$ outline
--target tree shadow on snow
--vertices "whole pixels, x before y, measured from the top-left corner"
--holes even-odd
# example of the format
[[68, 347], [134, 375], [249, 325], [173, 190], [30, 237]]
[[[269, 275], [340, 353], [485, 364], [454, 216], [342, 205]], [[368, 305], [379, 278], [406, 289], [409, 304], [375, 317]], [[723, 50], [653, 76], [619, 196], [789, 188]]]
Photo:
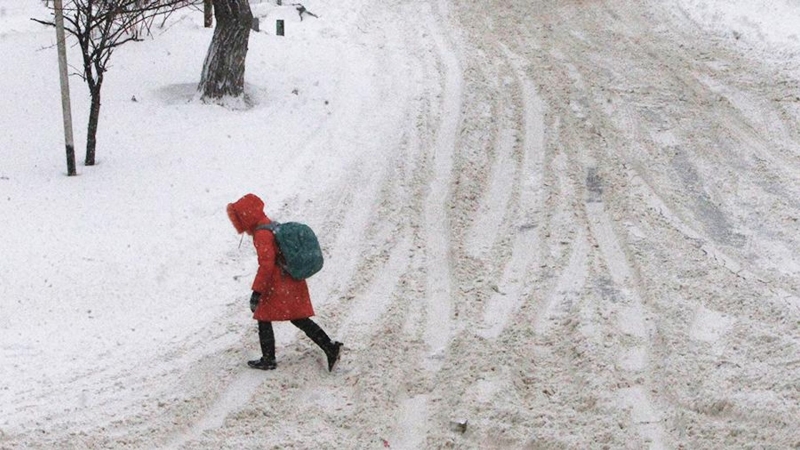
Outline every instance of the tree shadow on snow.
[[205, 100], [201, 100], [201, 95], [198, 90], [198, 83], [181, 83], [162, 86], [154, 91], [155, 96], [163, 105], [201, 104], [218, 105], [230, 110], [243, 111], [254, 109], [265, 103], [266, 96], [266, 89], [246, 83], [243, 97], [224, 97], [219, 99]]

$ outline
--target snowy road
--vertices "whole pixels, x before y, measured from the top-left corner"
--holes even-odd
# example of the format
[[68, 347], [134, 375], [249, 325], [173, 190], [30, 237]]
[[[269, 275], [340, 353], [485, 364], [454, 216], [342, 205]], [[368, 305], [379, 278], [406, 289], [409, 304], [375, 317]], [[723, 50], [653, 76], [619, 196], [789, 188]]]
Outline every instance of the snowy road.
[[[211, 330], [162, 357], [201, 362], [190, 371], [181, 366], [160, 375], [164, 386], [138, 381], [136, 386], [166, 399], [101, 427], [61, 418], [39, 430], [0, 434], [0, 448], [264, 448], [655, 449], [800, 448], [800, 103], [800, 83], [775, 67], [760, 63], [707, 35], [671, 2], [502, 0], [433, 0], [421, 2], [359, 0], [345, 10], [320, 1], [321, 20], [341, 21], [326, 37], [336, 35], [333, 112], [278, 162], [285, 168], [284, 213], [301, 213], [320, 228], [330, 265], [310, 284], [321, 324], [347, 347], [334, 374], [325, 373], [314, 345], [286, 328], [278, 331], [279, 369], [270, 373], [250, 372], [239, 363], [256, 350], [254, 330], [238, 328], [239, 306], [214, 319]], [[320, 181], [303, 204], [290, 196], [302, 176]], [[196, 349], [209, 334], [214, 352], [201, 356]], [[93, 377], [93, 382], [112, 385], [114, 374]], [[467, 420], [466, 432], [453, 431], [452, 421]], [[331, 160], [345, 170], [329, 173]]]

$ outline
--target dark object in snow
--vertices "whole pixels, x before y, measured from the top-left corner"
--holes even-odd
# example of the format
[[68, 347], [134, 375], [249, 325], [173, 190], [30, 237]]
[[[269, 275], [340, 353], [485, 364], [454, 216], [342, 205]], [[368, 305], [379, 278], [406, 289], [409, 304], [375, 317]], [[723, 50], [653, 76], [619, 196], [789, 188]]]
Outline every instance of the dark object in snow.
[[336, 363], [339, 359], [341, 355], [341, 347], [344, 345], [340, 342], [337, 341], [332, 343], [325, 352], [326, 352], [327, 359], [329, 372], [331, 372]]
[[277, 368], [277, 365], [274, 359], [272, 360], [267, 360], [263, 357], [257, 360], [248, 361], [248, 366], [255, 369], [264, 370], [273, 370]]
[[301, 22], [303, 19], [303, 15], [306, 14], [313, 17], [317, 18], [319, 17], [315, 14], [309, 11], [301, 4], [297, 3], [293, 3], [293, 4], [296, 8], [299, 14]]
[[452, 431], [457, 432], [462, 434], [466, 432], [467, 428], [467, 423], [469, 422], [465, 419], [460, 419], [462, 420], [454, 420], [450, 421], [450, 427]]
[[285, 33], [284, 28], [284, 20], [280, 19], [276, 19], [276, 35], [280, 36], [284, 36]]

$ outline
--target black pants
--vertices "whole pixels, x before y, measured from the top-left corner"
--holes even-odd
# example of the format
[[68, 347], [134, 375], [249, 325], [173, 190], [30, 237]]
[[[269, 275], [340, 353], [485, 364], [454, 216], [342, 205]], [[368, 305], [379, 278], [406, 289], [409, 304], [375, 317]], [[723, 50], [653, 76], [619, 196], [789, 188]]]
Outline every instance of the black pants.
[[[314, 321], [309, 318], [293, 320], [290, 322], [301, 330], [327, 354], [332, 347], [332, 343], [329, 337]], [[258, 321], [259, 340], [264, 360], [275, 361], [275, 340], [272, 322], [264, 321]]]

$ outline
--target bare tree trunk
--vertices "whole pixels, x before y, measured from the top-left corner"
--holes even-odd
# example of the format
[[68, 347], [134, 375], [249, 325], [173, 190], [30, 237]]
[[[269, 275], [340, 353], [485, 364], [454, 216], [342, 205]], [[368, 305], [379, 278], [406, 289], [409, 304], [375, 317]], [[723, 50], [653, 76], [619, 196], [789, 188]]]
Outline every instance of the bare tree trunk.
[[217, 23], [214, 33], [204, 64], [198, 89], [202, 92], [202, 100], [218, 99], [227, 96], [238, 97], [242, 95], [244, 90], [244, 83], [245, 61], [248, 48], [248, 41], [253, 18], [248, 0], [213, 0], [215, 18]]
[[99, 117], [101, 102], [101, 83], [98, 83], [90, 90], [91, 98], [90, 112], [89, 117], [87, 133], [87, 141], [85, 163], [86, 166], [91, 166], [95, 165], [96, 142], [97, 143], [96, 137], [98, 128]]

